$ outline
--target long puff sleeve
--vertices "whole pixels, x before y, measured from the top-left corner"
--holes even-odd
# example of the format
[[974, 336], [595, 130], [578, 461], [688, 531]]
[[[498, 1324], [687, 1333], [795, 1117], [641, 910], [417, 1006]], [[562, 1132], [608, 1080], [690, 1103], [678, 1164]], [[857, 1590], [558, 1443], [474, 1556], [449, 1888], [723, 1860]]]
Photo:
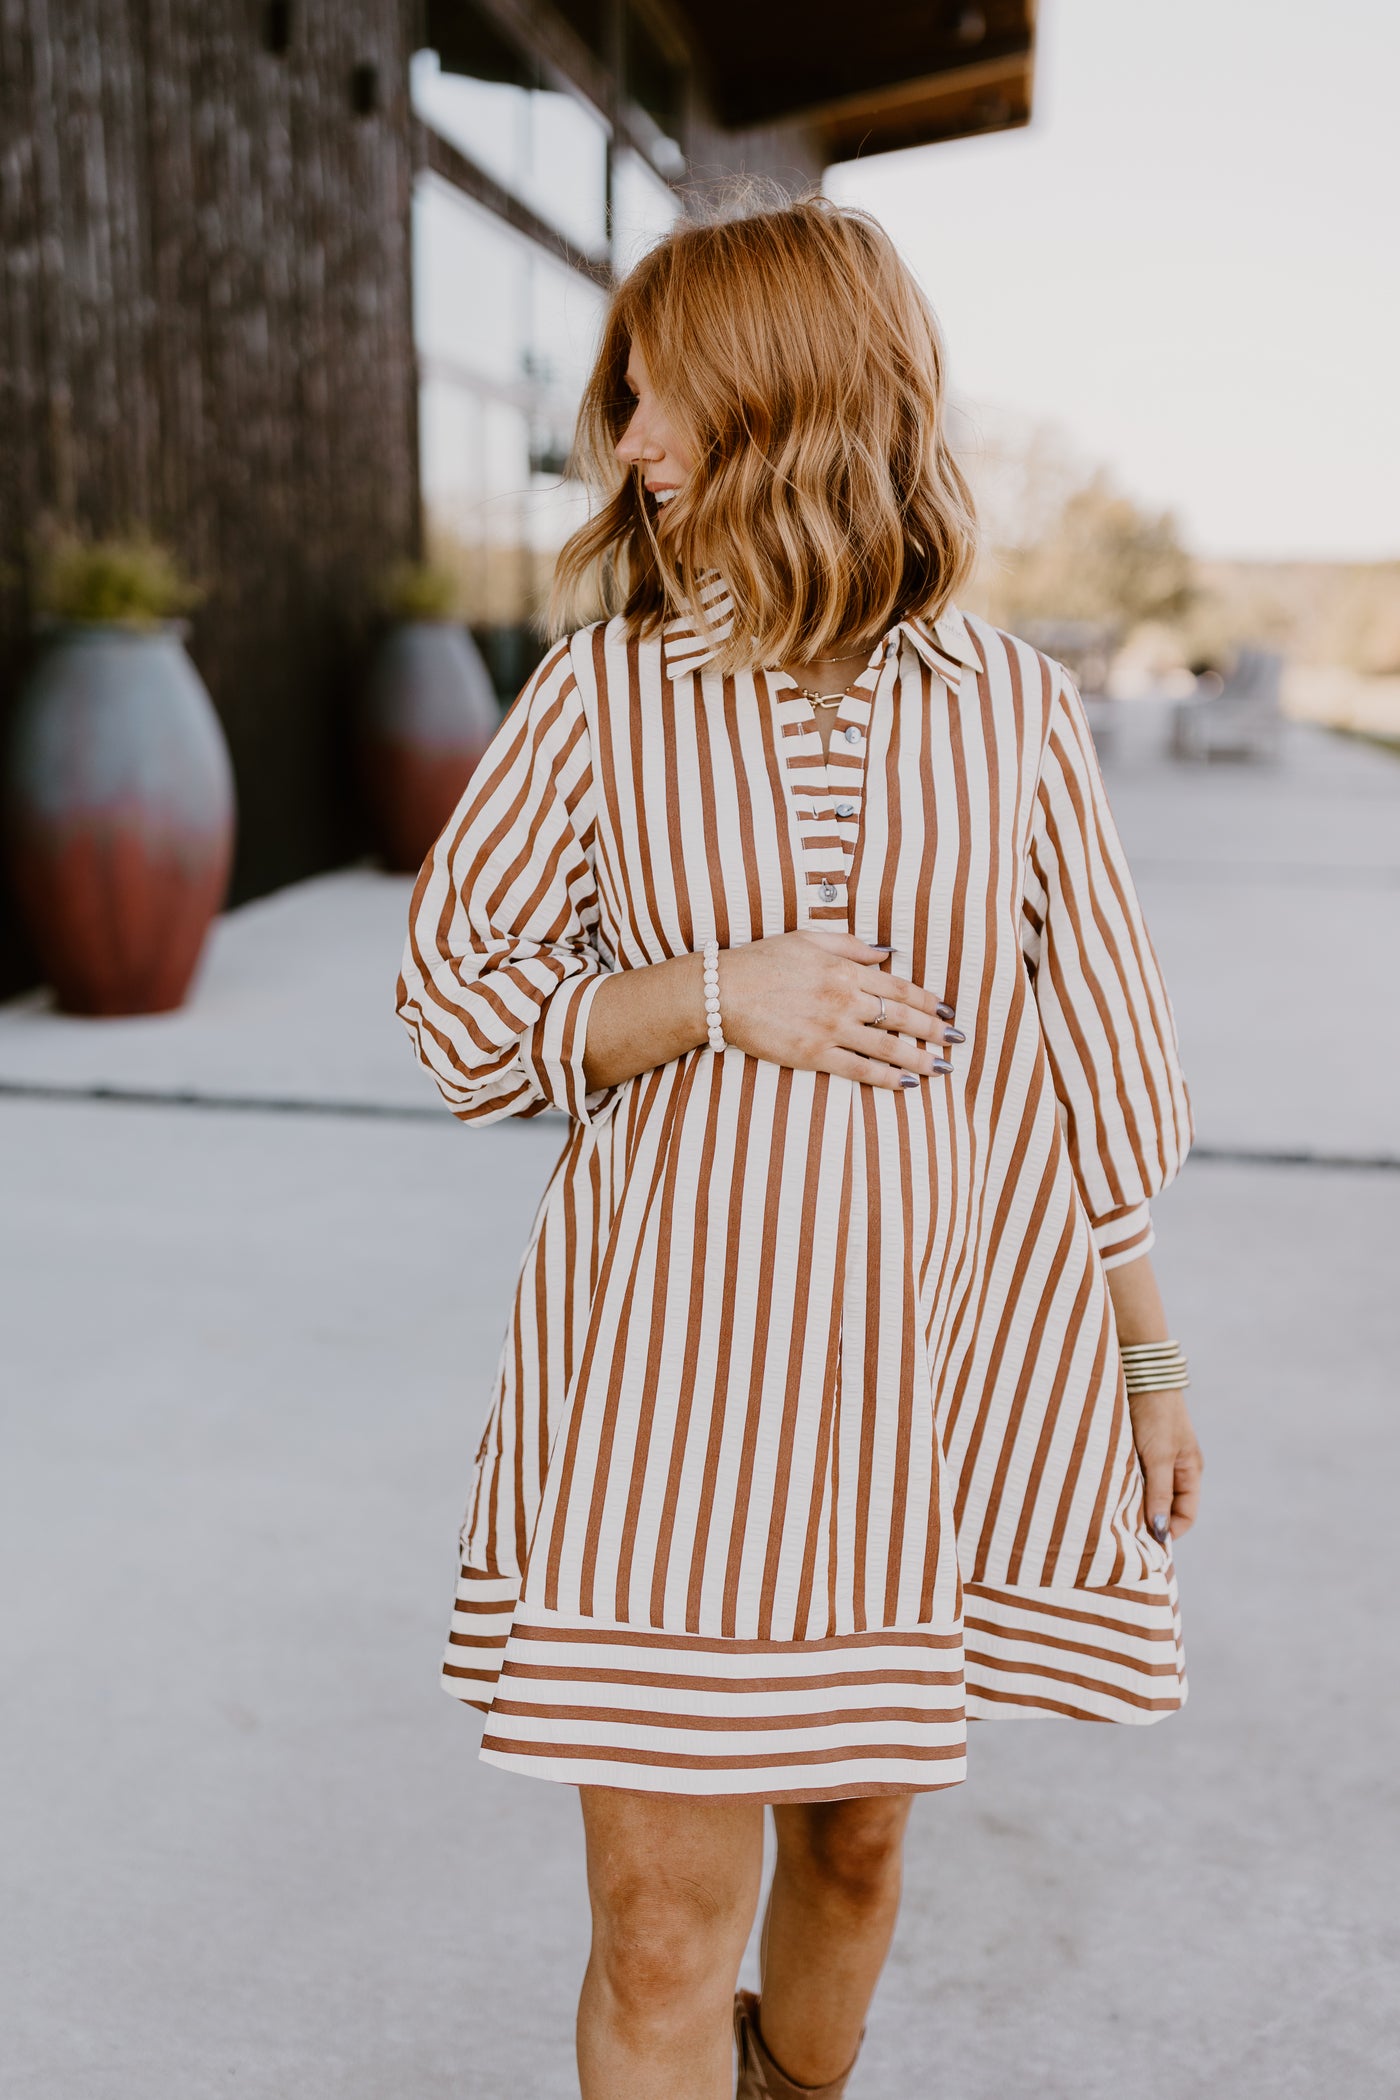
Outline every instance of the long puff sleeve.
[[1063, 667], [1051, 666], [1056, 685], [1039, 778], [1024, 890], [1022, 945], [1034, 990], [1070, 1156], [1102, 1261], [1106, 1269], [1141, 1256], [1155, 1243], [1149, 1201], [1180, 1171], [1194, 1134], [1191, 1104], [1181, 1064], [1175, 1018], [1112, 814], [1082, 700]]
[[589, 733], [566, 642], [547, 655], [503, 720], [415, 882], [396, 1010], [409, 1030], [416, 1054], [460, 1120], [482, 1123], [559, 1108], [585, 1124], [609, 1114], [620, 1087], [586, 1090], [583, 1057], [589, 1009], [608, 971], [593, 938], [599, 911], [593, 870], [594, 790]]

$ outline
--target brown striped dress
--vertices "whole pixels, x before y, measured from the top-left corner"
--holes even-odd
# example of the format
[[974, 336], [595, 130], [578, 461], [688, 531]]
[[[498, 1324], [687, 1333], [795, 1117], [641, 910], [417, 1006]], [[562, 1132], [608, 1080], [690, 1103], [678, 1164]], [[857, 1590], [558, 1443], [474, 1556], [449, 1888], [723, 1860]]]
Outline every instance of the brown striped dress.
[[[1153, 1721], [1186, 1695], [1172, 1556], [1148, 1532], [1105, 1271], [1153, 1244], [1149, 1199], [1178, 1172], [1193, 1133], [1173, 1014], [1113, 821], [1078, 693], [1060, 665], [957, 610], [891, 628], [839, 707], [828, 758], [814, 712], [785, 674], [720, 675], [712, 660], [732, 613], [716, 578], [701, 631], [679, 620], [639, 641], [618, 620], [584, 629], [550, 652], [505, 718], [415, 888], [398, 1005], [420, 1058], [464, 1122], [562, 1110], [571, 1122], [523, 1252], [461, 1534], [460, 1580], [443, 1673], [447, 1689], [487, 1715], [481, 1755], [498, 1765], [571, 1782], [800, 1801], [943, 1787], [964, 1777], [967, 1716]], [[890, 967], [952, 1001], [965, 1034], [952, 1074], [895, 1091], [704, 1046], [614, 1086], [588, 1090], [581, 1059], [592, 998], [608, 972], [824, 924], [894, 948]]]

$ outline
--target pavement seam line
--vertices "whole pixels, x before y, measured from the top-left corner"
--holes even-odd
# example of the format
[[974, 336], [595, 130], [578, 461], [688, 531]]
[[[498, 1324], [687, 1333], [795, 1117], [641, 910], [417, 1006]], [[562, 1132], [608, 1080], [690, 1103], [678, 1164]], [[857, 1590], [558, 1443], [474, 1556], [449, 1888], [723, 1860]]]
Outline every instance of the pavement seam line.
[[[392, 1121], [431, 1122], [446, 1128], [449, 1122], [441, 1106], [328, 1100], [307, 1097], [222, 1094], [182, 1089], [133, 1088], [104, 1085], [78, 1086], [0, 1079], [0, 1099], [93, 1103], [101, 1105], [163, 1107], [187, 1110]], [[1289, 1149], [1259, 1148], [1195, 1143], [1187, 1159], [1212, 1163], [1359, 1171], [1400, 1172], [1400, 1155], [1339, 1153]], [[537, 1120], [563, 1124], [570, 1119], [561, 1111], [545, 1110]]]

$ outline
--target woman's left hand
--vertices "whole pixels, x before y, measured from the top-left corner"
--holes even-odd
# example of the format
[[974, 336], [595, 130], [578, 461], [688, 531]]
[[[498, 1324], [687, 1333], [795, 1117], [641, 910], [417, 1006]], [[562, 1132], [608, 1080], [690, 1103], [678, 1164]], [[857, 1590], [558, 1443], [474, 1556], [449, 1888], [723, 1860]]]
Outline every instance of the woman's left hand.
[[[1138, 1393], [1129, 1399], [1133, 1436], [1144, 1476], [1146, 1512], [1149, 1528], [1161, 1539], [1182, 1537], [1194, 1524], [1198, 1511], [1203, 1459], [1182, 1390]], [[1158, 1520], [1165, 1516], [1168, 1521], [1163, 1527]]]

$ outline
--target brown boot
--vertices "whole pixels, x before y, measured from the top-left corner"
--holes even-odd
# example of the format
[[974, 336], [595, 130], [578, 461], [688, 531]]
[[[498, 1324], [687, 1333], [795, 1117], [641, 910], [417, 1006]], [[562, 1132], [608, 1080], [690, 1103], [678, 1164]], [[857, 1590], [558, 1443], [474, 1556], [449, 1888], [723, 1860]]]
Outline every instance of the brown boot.
[[734, 1999], [734, 2028], [738, 2054], [738, 2077], [735, 2100], [842, 2100], [854, 2063], [835, 2081], [818, 2087], [796, 2084], [777, 2066], [764, 2043], [759, 2024], [759, 1997], [751, 1991], [740, 1990]]

